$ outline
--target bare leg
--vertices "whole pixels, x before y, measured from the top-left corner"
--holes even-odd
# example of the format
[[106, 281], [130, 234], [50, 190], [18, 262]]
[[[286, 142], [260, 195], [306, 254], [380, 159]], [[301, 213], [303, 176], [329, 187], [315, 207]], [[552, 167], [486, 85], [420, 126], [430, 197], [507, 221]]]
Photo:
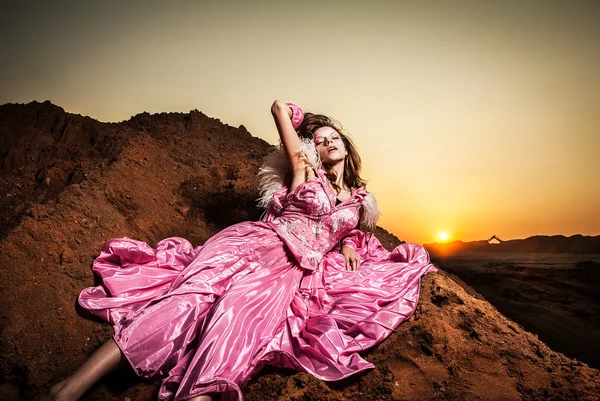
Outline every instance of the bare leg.
[[118, 368], [122, 357], [121, 350], [112, 338], [105, 343], [96, 351], [69, 377], [53, 386], [48, 393], [35, 400], [43, 401], [47, 400], [66, 401], [77, 400], [98, 381], [104, 376]]

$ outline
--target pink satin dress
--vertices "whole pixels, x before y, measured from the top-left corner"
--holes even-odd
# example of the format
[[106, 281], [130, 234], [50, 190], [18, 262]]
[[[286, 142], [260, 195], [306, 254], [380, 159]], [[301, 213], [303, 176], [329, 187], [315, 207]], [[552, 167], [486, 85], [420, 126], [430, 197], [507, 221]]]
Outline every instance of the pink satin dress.
[[[338, 204], [322, 170], [316, 180], [303, 183], [293, 192], [277, 198], [267, 221], [238, 223], [223, 230], [195, 249], [185, 238], [168, 238], [158, 243], [155, 250], [145, 243], [126, 238], [110, 240], [103, 245], [92, 269], [102, 278], [102, 285], [85, 289], [79, 296], [79, 305], [114, 325], [114, 339], [137, 374], [160, 383], [159, 400], [185, 400], [205, 393], [220, 392], [223, 400], [242, 400], [242, 388], [266, 364], [308, 372], [322, 380], [335, 381], [374, 367], [358, 354], [384, 340], [398, 325], [412, 314], [418, 301], [421, 275], [435, 270], [425, 249], [417, 244], [402, 244], [389, 253], [373, 235], [356, 229], [361, 204], [367, 192], [361, 189], [354, 190], [348, 200]], [[361, 268], [356, 272], [346, 271], [344, 258], [339, 252], [341, 243], [355, 248], [361, 259]]]

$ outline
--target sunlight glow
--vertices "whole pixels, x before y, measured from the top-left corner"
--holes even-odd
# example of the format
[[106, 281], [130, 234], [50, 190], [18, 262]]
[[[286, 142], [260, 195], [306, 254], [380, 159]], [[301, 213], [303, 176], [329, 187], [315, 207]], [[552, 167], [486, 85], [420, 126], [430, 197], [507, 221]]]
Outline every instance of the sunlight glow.
[[[269, 1], [254, 2], [235, 0], [228, 2], [185, 1], [177, 2], [155, 1], [141, 12], [138, 2], [73, 2], [77, 7], [47, 5], [30, 7], [28, 2], [13, 2], [0, 13], [0, 26], [6, 42], [0, 49], [0, 104], [49, 100], [70, 113], [85, 115], [104, 122], [119, 122], [145, 111], [149, 113], [198, 111], [233, 128], [242, 125], [252, 134], [274, 145], [280, 141], [270, 108], [275, 99], [295, 103], [306, 111], [323, 113], [339, 121], [354, 140], [362, 160], [361, 177], [368, 182], [367, 190], [376, 197], [382, 216], [379, 225], [405, 241], [415, 243], [486, 240], [494, 233], [506, 240], [538, 235], [600, 235], [600, 163], [596, 162], [600, 141], [597, 131], [600, 90], [599, 1], [433, 1], [320, 2], [319, 12], [298, 2], [275, 8]], [[307, 43], [331, 49], [312, 58]], [[191, 157], [204, 157], [202, 152], [190, 152]], [[272, 35], [284, 29], [287, 35]]]

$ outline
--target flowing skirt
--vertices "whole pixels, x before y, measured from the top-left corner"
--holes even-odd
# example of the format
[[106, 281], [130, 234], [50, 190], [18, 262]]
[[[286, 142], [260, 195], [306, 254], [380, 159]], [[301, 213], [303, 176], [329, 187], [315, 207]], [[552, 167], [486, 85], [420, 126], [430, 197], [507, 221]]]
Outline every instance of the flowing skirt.
[[342, 255], [334, 250], [325, 256], [320, 273], [301, 269], [275, 232], [262, 222], [243, 222], [225, 229], [196, 249], [183, 238], [168, 238], [158, 243], [155, 250], [143, 242], [125, 238], [112, 240], [103, 245], [92, 269], [102, 278], [102, 285], [85, 289], [79, 296], [79, 305], [114, 325], [114, 339], [137, 374], [160, 383], [159, 400], [185, 400], [205, 393], [220, 392], [223, 400], [241, 400], [243, 386], [266, 364], [306, 371], [323, 380], [338, 380], [373, 367], [358, 354], [383, 340], [404, 320], [412, 314], [418, 302], [420, 277], [434, 268], [425, 249], [415, 244], [402, 244], [391, 253], [385, 250], [374, 236], [365, 235], [357, 249], [363, 265], [358, 272], [346, 271]]

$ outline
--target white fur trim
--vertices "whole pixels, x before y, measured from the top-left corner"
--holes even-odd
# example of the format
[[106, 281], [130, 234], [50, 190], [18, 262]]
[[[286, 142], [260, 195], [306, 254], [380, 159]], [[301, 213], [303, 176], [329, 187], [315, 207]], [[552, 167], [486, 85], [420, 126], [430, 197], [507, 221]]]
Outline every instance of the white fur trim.
[[[279, 148], [267, 156], [259, 170], [258, 177], [260, 197], [258, 200], [258, 206], [262, 208], [268, 209], [273, 201], [274, 194], [284, 185], [287, 174], [290, 173], [290, 164], [284, 149], [280, 144]], [[321, 160], [312, 140], [305, 138], [300, 138], [301, 148], [295, 151], [296, 156], [304, 155], [313, 169], [317, 170], [321, 168]]]
[[365, 226], [370, 229], [374, 229], [378, 220], [380, 216], [380, 211], [379, 213], [377, 202], [374, 196], [369, 192], [362, 203], [363, 208], [363, 212], [361, 220], [361, 224]]

